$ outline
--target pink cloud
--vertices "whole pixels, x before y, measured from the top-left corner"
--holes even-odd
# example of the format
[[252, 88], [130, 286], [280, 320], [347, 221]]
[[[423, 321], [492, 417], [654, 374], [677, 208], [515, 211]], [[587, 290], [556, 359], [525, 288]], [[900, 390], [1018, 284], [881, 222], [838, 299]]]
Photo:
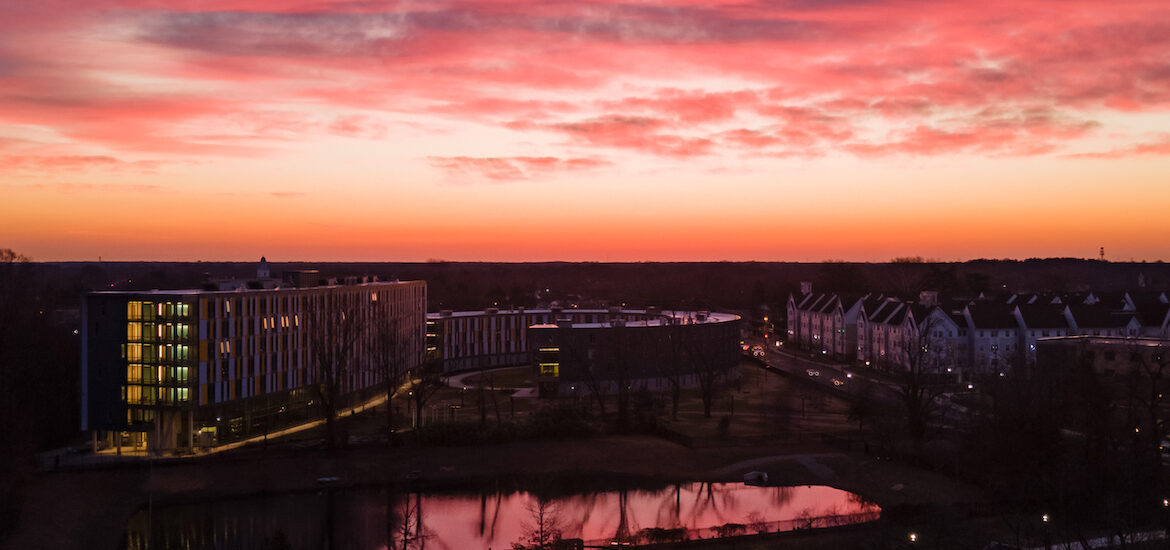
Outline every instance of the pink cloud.
[[[0, 28], [9, 39], [0, 45], [0, 123], [41, 126], [78, 143], [121, 151], [214, 156], [266, 154], [273, 140], [310, 140], [321, 134], [380, 140], [387, 132], [382, 116], [420, 115], [462, 123], [503, 124], [517, 132], [556, 132], [569, 147], [617, 148], [673, 158], [762, 149], [781, 154], [834, 148], [866, 154], [936, 155], [956, 152], [1040, 154], [1061, 150], [1099, 127], [1081, 123], [1101, 112], [1160, 112], [1170, 108], [1170, 16], [1162, 1], [1084, 1], [1071, 8], [1057, 0], [936, 3], [814, 2], [808, 1], [703, 3], [675, 0], [652, 5], [603, 2], [403, 4], [366, 2], [228, 0], [183, 5], [150, 0], [82, 2], [26, 2], [7, 7]], [[364, 110], [371, 114], [277, 117], [278, 103]], [[859, 119], [900, 128], [886, 139], [857, 140]], [[220, 120], [236, 121], [243, 132], [216, 136], [189, 129]], [[601, 92], [637, 79], [659, 82], [605, 98]], [[144, 86], [111, 75], [169, 78], [174, 86]], [[742, 82], [737, 91], [703, 89], [707, 81]], [[998, 109], [1011, 114], [979, 120], [976, 114]]]
[[6, 171], [59, 172], [80, 172], [96, 170], [112, 172], [132, 172], [147, 173], [155, 171], [160, 164], [156, 161], [124, 161], [110, 156], [98, 155], [0, 155], [0, 170]]
[[1115, 159], [1139, 156], [1155, 156], [1170, 155], [1170, 135], [1164, 135], [1153, 141], [1139, 143], [1115, 149], [1105, 152], [1084, 153], [1067, 155], [1071, 158], [1104, 159]]
[[588, 171], [611, 165], [607, 161], [591, 158], [521, 157], [433, 157], [429, 159], [432, 165], [444, 171], [451, 177], [463, 181], [466, 176], [480, 177], [499, 182], [504, 181], [527, 179], [544, 176], [559, 172], [569, 172]]
[[69, 194], [83, 193], [126, 192], [152, 194], [163, 193], [172, 193], [173, 190], [161, 185], [147, 184], [129, 184], [107, 183], [101, 184], [66, 182], [55, 182], [51, 183], [27, 184], [15, 186], [27, 189], [46, 190]]

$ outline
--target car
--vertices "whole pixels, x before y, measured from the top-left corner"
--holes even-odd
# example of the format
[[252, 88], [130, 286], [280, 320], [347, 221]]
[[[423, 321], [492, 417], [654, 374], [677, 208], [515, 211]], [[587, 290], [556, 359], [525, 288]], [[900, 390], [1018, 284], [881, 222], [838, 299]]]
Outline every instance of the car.
[[820, 372], [818, 370], [812, 369], [808, 369], [807, 368], [806, 373], [809, 377], [816, 377], [820, 376]]
[[832, 382], [834, 386], [842, 386], [846, 383], [845, 382], [837, 378], [832, 378]]

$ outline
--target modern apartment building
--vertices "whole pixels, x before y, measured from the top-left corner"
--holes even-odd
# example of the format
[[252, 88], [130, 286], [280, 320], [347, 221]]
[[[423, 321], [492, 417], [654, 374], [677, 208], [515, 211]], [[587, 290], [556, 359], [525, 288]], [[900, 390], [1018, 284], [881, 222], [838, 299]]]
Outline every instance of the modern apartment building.
[[316, 391], [326, 376], [348, 403], [372, 396], [383, 388], [386, 361], [397, 361], [402, 371], [419, 365], [423, 358], [426, 294], [424, 281], [379, 282], [350, 278], [346, 283], [304, 287], [280, 286], [259, 289], [96, 292], [87, 295], [82, 310], [82, 429], [93, 431], [95, 446], [156, 451], [190, 449], [261, 434], [318, 416]]

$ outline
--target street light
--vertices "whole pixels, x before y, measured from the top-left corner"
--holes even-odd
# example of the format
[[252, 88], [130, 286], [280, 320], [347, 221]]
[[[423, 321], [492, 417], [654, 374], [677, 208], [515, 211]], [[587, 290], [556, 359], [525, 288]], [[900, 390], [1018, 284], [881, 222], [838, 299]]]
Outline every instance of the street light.
[[909, 542], [913, 543], [917, 543], [918, 537], [917, 533], [913, 532], [909, 533]]

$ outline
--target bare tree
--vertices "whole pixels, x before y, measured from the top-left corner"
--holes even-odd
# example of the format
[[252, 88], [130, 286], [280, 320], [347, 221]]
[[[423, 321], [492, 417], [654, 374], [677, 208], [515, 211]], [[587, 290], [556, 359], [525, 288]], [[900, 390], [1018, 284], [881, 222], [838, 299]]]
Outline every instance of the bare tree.
[[600, 415], [604, 417], [606, 412], [605, 405], [605, 393], [604, 376], [601, 372], [601, 367], [598, 362], [590, 360], [586, 364], [586, 368], [582, 369], [581, 375], [583, 383], [589, 391], [590, 397], [598, 403]]
[[355, 356], [362, 330], [362, 324], [354, 304], [343, 303], [347, 296], [325, 294], [319, 297], [323, 302], [308, 319], [311, 323], [309, 327], [310, 355], [314, 378], [313, 388], [321, 416], [326, 424], [326, 444], [332, 449], [338, 445], [336, 424], [338, 411], [345, 396], [350, 387], [350, 378], [355, 368]]
[[[712, 406], [717, 394], [729, 371], [730, 361], [734, 361], [739, 355], [739, 349], [732, 347], [725, 349], [721, 348], [725, 339], [731, 343], [731, 339], [713, 337], [705, 339], [705, 336], [717, 336], [710, 334], [695, 334], [685, 339], [687, 352], [692, 362], [694, 373], [698, 380], [701, 399], [703, 404], [704, 417], [710, 418]], [[713, 325], [705, 328], [712, 331], [723, 330], [739, 330], [735, 327], [725, 327], [721, 325]]]
[[387, 548], [391, 550], [420, 550], [425, 547], [426, 540], [434, 534], [424, 525], [421, 493], [416, 492], [412, 494], [407, 493], [403, 499], [401, 507], [397, 508], [397, 514], [394, 513], [393, 502], [393, 492], [388, 497], [388, 508], [387, 512], [388, 526], [388, 535]]
[[536, 502], [526, 506], [530, 516], [530, 521], [523, 524], [526, 530], [524, 537], [521, 541], [513, 543], [512, 550], [546, 550], [555, 546], [562, 536], [562, 523], [559, 512], [559, 506], [543, 498], [538, 498]]
[[928, 313], [919, 324], [909, 324], [903, 329], [907, 331], [902, 342], [905, 361], [905, 370], [899, 376], [898, 390], [905, 411], [908, 433], [917, 444], [925, 440], [928, 422], [937, 410], [939, 398], [943, 392], [939, 385], [931, 383], [931, 375], [936, 373], [938, 367], [937, 354], [932, 353], [932, 347], [943, 345], [934, 333], [935, 322], [933, 316]]
[[371, 349], [385, 387], [386, 421], [385, 429], [388, 437], [393, 431], [393, 411], [392, 400], [397, 395], [403, 376], [409, 367], [408, 352], [405, 348], [406, 339], [403, 337], [402, 330], [405, 323], [399, 316], [394, 316], [387, 305], [376, 310], [372, 331]]
[[668, 383], [671, 401], [671, 418], [677, 420], [679, 405], [681, 399], [683, 370], [682, 366], [686, 361], [686, 350], [681, 331], [678, 326], [671, 325], [664, 328], [660, 342], [663, 346], [662, 355], [668, 360], [659, 362], [660, 367], [658, 374]]
[[424, 364], [417, 370], [418, 377], [413, 379], [408, 394], [415, 407], [414, 428], [422, 426], [424, 412], [426, 403], [441, 389], [446, 386], [446, 380], [438, 365], [432, 364]]
[[[26, 476], [31, 475], [26, 458], [36, 449], [33, 439], [37, 417], [29, 414], [23, 402], [29, 397], [29, 368], [17, 368], [21, 358], [20, 350], [15, 345], [21, 335], [16, 334], [31, 313], [27, 285], [30, 273], [28, 259], [9, 249], [0, 249], [0, 395], [6, 396], [0, 402], [0, 418], [4, 419], [0, 426], [0, 494], [17, 497]], [[19, 497], [0, 499], [0, 533], [5, 532], [18, 516]]]
[[[19, 254], [10, 249], [0, 249], [0, 365], [4, 365], [5, 355], [13, 328], [20, 321], [18, 313], [28, 294], [27, 284], [30, 273], [29, 264], [29, 258]], [[0, 378], [0, 384], [4, 380]]]
[[1163, 343], [1145, 345], [1134, 342], [1129, 347], [1131, 369], [1125, 380], [1131, 422], [1134, 426], [1134, 450], [1139, 462], [1144, 464], [1153, 486], [1162, 487], [1162, 469], [1160, 444], [1165, 435], [1170, 420], [1165, 395], [1170, 392], [1170, 347]]
[[856, 383], [858, 387], [849, 402], [848, 409], [848, 420], [857, 420], [859, 424], [858, 428], [859, 432], [864, 431], [866, 419], [871, 419], [878, 413], [880, 405], [876, 398], [873, 383], [866, 379], [858, 378]]

